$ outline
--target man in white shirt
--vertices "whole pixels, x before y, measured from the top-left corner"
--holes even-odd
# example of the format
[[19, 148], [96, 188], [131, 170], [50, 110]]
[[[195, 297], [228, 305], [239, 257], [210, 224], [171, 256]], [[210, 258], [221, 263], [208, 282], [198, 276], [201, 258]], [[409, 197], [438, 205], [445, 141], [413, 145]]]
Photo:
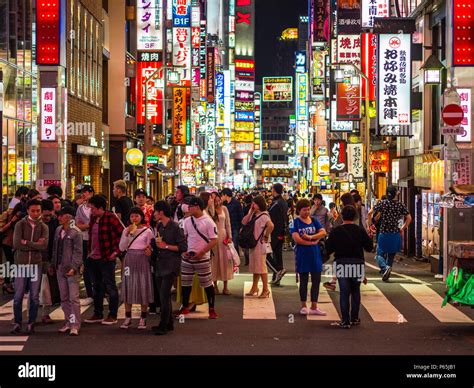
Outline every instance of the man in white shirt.
[[19, 203], [26, 201], [29, 190], [28, 188], [24, 186], [20, 186], [16, 191], [15, 193], [15, 197], [10, 201], [9, 205], [9, 209], [12, 209]]
[[91, 212], [88, 202], [90, 198], [94, 195], [94, 188], [89, 185], [84, 185], [81, 191], [81, 198], [82, 202], [79, 206], [76, 213], [75, 220], [76, 227], [82, 232], [83, 242], [83, 257], [84, 273], [83, 273], [85, 289], [87, 294], [87, 298], [81, 300], [81, 305], [86, 306], [93, 303], [93, 297], [92, 282], [89, 268], [87, 255], [88, 253], [89, 227]]
[[189, 211], [191, 216], [185, 219], [183, 227], [185, 236], [187, 240], [188, 251], [183, 254], [181, 266], [181, 274], [183, 301], [183, 307], [179, 313], [184, 315], [189, 314], [189, 298], [191, 293], [194, 274], [198, 274], [201, 287], [205, 289], [209, 306], [209, 319], [215, 319], [218, 317], [214, 307], [215, 295], [211, 273], [211, 251], [216, 245], [218, 241], [217, 229], [215, 224], [211, 218], [203, 213], [204, 207], [203, 201], [200, 198], [194, 197], [189, 200]]

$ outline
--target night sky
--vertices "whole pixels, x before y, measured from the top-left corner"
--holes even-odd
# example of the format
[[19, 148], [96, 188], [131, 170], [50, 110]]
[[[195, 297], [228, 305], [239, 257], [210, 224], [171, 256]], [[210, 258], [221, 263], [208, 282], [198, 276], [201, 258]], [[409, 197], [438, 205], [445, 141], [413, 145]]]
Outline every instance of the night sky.
[[256, 29], [255, 34], [256, 54], [256, 84], [261, 84], [261, 78], [264, 76], [274, 76], [272, 63], [275, 57], [276, 43], [277, 39], [285, 28], [294, 27], [298, 28], [298, 19], [299, 15], [308, 15], [308, 0], [256, 0]]

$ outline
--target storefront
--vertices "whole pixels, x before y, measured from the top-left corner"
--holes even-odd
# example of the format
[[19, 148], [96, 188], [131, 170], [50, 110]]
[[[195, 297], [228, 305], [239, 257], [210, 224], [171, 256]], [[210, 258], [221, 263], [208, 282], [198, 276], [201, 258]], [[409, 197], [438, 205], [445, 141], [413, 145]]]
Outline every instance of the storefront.
[[388, 175], [390, 171], [390, 154], [389, 150], [378, 150], [380, 151], [370, 152], [370, 162], [371, 181], [373, 185], [374, 194], [377, 199], [381, 199], [385, 195], [388, 184]]

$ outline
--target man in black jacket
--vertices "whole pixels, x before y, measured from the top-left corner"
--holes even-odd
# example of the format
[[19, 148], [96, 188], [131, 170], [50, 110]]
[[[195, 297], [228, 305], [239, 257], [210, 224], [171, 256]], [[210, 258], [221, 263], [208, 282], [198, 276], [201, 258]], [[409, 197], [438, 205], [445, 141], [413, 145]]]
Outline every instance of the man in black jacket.
[[155, 215], [158, 221], [158, 224], [155, 231], [157, 238], [152, 241], [153, 253], [152, 258], [156, 258], [155, 275], [159, 290], [161, 311], [160, 325], [152, 327], [152, 329], [156, 335], [165, 335], [169, 331], [174, 330], [172, 313], [171, 290], [173, 284], [179, 273], [181, 265], [181, 254], [187, 251], [187, 243], [183, 231], [176, 222], [171, 219], [172, 213], [171, 209], [168, 203], [164, 201], [159, 201], [154, 205]]
[[273, 253], [267, 255], [267, 264], [273, 272], [272, 285], [279, 285], [282, 278], [287, 272], [283, 265], [283, 259], [282, 254], [284, 239], [288, 229], [288, 204], [282, 197], [283, 189], [283, 185], [278, 183], [273, 185], [272, 192], [273, 200], [269, 210], [271, 220], [274, 224], [274, 228], [271, 237], [271, 245]]

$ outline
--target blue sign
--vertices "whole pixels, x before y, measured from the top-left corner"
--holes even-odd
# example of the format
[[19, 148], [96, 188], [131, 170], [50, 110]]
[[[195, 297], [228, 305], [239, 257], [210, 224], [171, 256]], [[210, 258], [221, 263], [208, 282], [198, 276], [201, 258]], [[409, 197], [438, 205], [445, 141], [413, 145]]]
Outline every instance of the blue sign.
[[173, 4], [172, 8], [173, 14], [173, 27], [191, 27], [191, 0], [173, 0]]
[[216, 100], [217, 106], [222, 105], [224, 105], [224, 74], [222, 73], [217, 73], [216, 76]]
[[246, 111], [236, 111], [235, 114], [235, 121], [239, 121], [254, 122], [255, 118], [254, 116], [254, 112]]
[[297, 51], [295, 54], [295, 65], [296, 73], [305, 73], [306, 71], [306, 51]]

